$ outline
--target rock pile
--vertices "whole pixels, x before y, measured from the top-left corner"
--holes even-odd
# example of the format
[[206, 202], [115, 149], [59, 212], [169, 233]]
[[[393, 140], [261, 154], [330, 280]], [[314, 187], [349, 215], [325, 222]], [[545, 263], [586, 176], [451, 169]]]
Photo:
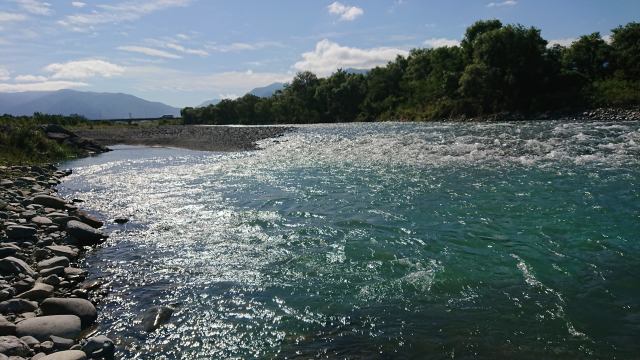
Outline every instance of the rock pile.
[[77, 267], [77, 261], [85, 246], [94, 246], [104, 241], [107, 236], [99, 229], [104, 225], [101, 221], [82, 211], [73, 203], [56, 196], [54, 186], [60, 183], [60, 178], [69, 175], [70, 171], [58, 171], [54, 167], [20, 166], [16, 167], [0, 167], [0, 359], [42, 359], [112, 359], [114, 352], [114, 342], [104, 336], [86, 337], [97, 318], [96, 308], [90, 300], [105, 294], [96, 280], [86, 281], [86, 272]]

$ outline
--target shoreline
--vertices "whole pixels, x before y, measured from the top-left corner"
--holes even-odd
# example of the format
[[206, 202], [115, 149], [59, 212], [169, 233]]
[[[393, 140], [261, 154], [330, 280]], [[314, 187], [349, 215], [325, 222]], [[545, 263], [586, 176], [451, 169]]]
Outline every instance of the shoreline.
[[104, 294], [103, 283], [100, 279], [87, 279], [87, 272], [77, 265], [87, 250], [104, 242], [108, 236], [100, 230], [105, 224], [78, 207], [79, 199], [69, 201], [57, 196], [56, 186], [61, 183], [62, 178], [71, 174], [71, 170], [61, 171], [52, 165], [0, 167], [0, 276], [0, 358], [7, 356], [47, 360], [49, 356], [73, 359], [97, 358], [112, 359], [115, 349], [114, 341], [95, 332], [97, 313], [95, 305]]
[[291, 130], [292, 126], [274, 126], [254, 127], [220, 126], [164, 125], [147, 127], [129, 126], [98, 126], [91, 128], [76, 128], [72, 131], [81, 137], [89, 139], [98, 144], [105, 146], [111, 146], [120, 144], [185, 148], [193, 150], [228, 152], [253, 150], [257, 149], [256, 143], [261, 140], [279, 137]]

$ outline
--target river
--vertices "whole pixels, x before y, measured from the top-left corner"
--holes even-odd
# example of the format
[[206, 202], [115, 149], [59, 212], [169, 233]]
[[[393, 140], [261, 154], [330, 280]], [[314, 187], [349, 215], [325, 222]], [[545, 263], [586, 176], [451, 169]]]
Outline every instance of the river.
[[[83, 262], [91, 277], [107, 280], [108, 295], [99, 303], [99, 331], [116, 340], [121, 359], [321, 358], [378, 359], [503, 359], [628, 358], [637, 357], [640, 317], [640, 122], [530, 122], [510, 123], [388, 123], [303, 126], [277, 139], [262, 140], [258, 151], [218, 153], [161, 148], [118, 146], [114, 152], [64, 163], [75, 171], [59, 188], [64, 197], [86, 199], [83, 207], [108, 220], [123, 214], [132, 220], [125, 226], [109, 224], [110, 241], [88, 254]], [[173, 304], [178, 308], [167, 325], [147, 335], [140, 327], [141, 315], [150, 306]]]

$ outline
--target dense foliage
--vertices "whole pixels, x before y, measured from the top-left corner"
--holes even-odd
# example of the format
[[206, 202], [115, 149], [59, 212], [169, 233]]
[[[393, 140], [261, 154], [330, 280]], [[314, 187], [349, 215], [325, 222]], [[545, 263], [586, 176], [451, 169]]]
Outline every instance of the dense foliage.
[[19, 164], [40, 163], [56, 161], [72, 157], [78, 154], [76, 149], [57, 142], [48, 138], [39, 126], [46, 124], [57, 124], [65, 126], [79, 125], [88, 122], [84, 117], [76, 116], [48, 115], [37, 113], [29, 117], [24, 116], [16, 117], [8, 115], [0, 116], [0, 164]]
[[469, 116], [477, 116], [506, 112], [529, 114], [552, 110], [561, 110], [602, 106], [640, 105], [640, 23], [630, 23], [612, 30], [611, 42], [605, 41], [598, 32], [583, 36], [567, 47], [557, 45], [551, 46], [541, 37], [540, 30], [519, 25], [504, 25], [498, 20], [478, 21], [468, 28], [460, 46], [412, 50], [407, 57], [400, 56], [385, 66], [374, 68], [366, 74], [355, 74], [339, 70], [327, 78], [320, 78], [309, 72], [299, 73], [283, 90], [266, 99], [250, 95], [202, 108], [184, 108], [182, 114], [185, 123], [231, 124], [307, 123], [385, 120], [389, 119], [422, 120]]

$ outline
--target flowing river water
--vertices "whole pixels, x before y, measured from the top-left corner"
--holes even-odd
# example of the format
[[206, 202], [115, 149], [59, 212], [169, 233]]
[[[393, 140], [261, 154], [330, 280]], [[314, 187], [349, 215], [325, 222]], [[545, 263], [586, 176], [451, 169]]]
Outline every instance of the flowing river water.
[[[132, 219], [126, 226], [109, 225], [110, 239], [104, 246], [89, 253], [84, 261], [91, 278], [103, 278], [110, 293], [99, 303], [99, 330], [118, 342], [120, 358], [143, 359], [305, 358], [380, 359], [499, 359], [633, 358], [638, 355], [640, 327], [640, 122], [598, 122], [566, 123], [549, 121], [484, 124], [445, 123], [423, 124], [385, 123], [305, 126], [278, 138], [262, 141], [258, 152], [212, 153], [173, 149], [119, 146], [113, 152], [68, 163], [75, 173], [59, 187], [64, 196], [87, 200], [83, 206], [108, 220], [122, 214]], [[150, 306], [173, 304], [178, 308], [168, 324], [149, 334], [141, 330], [141, 316]]]

